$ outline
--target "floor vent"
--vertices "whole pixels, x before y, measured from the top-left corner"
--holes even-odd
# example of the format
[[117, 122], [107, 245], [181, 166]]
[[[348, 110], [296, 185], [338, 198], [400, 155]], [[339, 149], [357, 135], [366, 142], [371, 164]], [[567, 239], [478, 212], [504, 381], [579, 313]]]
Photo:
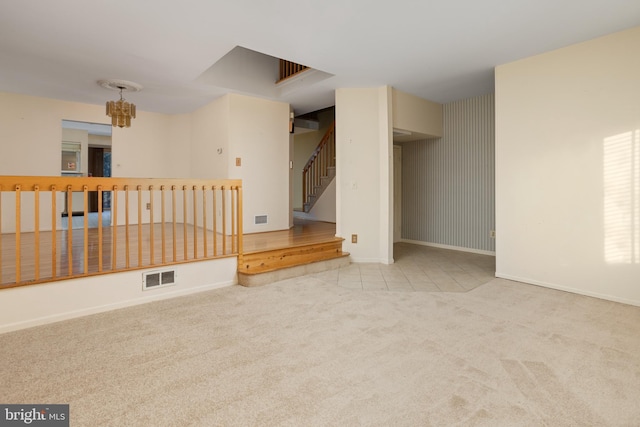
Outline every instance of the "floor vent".
[[176, 284], [177, 274], [175, 270], [164, 270], [160, 271], [155, 271], [143, 273], [143, 278], [142, 282], [143, 286], [143, 290], [147, 290], [154, 289], [167, 286], [171, 286]]
[[268, 216], [266, 215], [256, 215], [254, 218], [254, 223], [255, 225], [262, 224], [267, 224], [268, 220]]

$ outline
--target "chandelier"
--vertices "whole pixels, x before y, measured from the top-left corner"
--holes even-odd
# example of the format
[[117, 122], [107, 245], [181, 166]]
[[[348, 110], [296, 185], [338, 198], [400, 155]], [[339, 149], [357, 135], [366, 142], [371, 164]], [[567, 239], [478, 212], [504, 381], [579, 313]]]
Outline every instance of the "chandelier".
[[136, 83], [120, 80], [100, 80], [98, 83], [103, 87], [114, 90], [119, 90], [120, 94], [120, 99], [116, 101], [106, 101], [106, 115], [112, 118], [111, 119], [113, 128], [117, 126], [121, 128], [131, 126], [131, 119], [136, 117], [136, 105], [127, 101], [123, 98], [123, 91], [139, 91], [142, 87]]
[[112, 126], [124, 127], [131, 127], [131, 119], [136, 117], [136, 108], [135, 104], [126, 101], [123, 97], [122, 92], [124, 88], [119, 86], [120, 92], [120, 100], [116, 101], [106, 101], [106, 113], [112, 120]]

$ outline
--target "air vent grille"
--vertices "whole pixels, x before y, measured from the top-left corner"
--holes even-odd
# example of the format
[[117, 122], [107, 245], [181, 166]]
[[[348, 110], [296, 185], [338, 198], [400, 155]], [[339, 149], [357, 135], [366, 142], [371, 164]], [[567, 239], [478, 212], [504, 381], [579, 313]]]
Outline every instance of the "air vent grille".
[[268, 222], [268, 216], [266, 215], [256, 215], [254, 220], [254, 224], [258, 225], [261, 224], [267, 224]]
[[161, 271], [155, 271], [143, 273], [143, 278], [142, 282], [143, 286], [143, 290], [153, 289], [167, 286], [176, 285], [177, 274], [175, 270], [163, 270]]

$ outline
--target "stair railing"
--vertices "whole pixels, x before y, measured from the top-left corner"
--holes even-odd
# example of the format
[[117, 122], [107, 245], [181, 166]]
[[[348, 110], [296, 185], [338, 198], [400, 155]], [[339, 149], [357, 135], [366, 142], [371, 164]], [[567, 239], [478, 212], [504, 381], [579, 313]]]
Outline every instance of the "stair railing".
[[309, 202], [311, 197], [316, 195], [316, 190], [321, 186], [321, 178], [328, 175], [328, 169], [335, 166], [335, 120], [329, 127], [326, 133], [310, 157], [303, 170], [303, 206]]
[[279, 62], [279, 76], [276, 84], [281, 82], [308, 69], [309, 67], [286, 60], [280, 59]]
[[[81, 277], [233, 256], [238, 256], [240, 266], [242, 257], [242, 181], [236, 180], [167, 179], [163, 178], [121, 178], [46, 176], [0, 176], [0, 289]], [[97, 228], [89, 226], [89, 197], [97, 192]], [[110, 222], [103, 224], [103, 199], [109, 192], [111, 197]], [[82, 214], [80, 229], [74, 223], [74, 200], [78, 202], [77, 213]], [[62, 205], [66, 205], [67, 218], [61, 218]]]

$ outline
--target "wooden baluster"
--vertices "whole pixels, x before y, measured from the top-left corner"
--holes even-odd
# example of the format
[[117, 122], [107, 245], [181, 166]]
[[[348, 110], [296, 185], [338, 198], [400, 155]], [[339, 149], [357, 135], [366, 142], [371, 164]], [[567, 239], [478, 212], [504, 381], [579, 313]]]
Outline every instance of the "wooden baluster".
[[56, 277], [57, 269], [57, 232], [56, 228], [57, 224], [57, 218], [58, 218], [56, 205], [57, 201], [57, 197], [56, 186], [52, 184], [51, 189], [51, 221], [52, 225], [51, 242], [52, 251], [51, 252], [51, 257], [52, 266], [51, 275], [52, 279]]
[[225, 186], [221, 186], [222, 201], [221, 199], [222, 206], [222, 255], [226, 255], [226, 205], [225, 198], [226, 200], [225, 190]]
[[303, 198], [302, 196], [303, 209], [304, 211], [304, 203], [306, 203], [307, 194], [306, 183], [306, 168], [303, 172], [303, 182], [302, 186], [303, 190]]
[[173, 262], [177, 262], [177, 235], [176, 212], [176, 186], [172, 184], [172, 219], [173, 225], [172, 223], [173, 241]]
[[118, 214], [117, 205], [117, 196], [118, 186], [114, 184], [112, 194], [113, 201], [112, 208], [112, 224], [113, 222], [112, 231], [112, 242], [113, 240], [112, 249], [112, 270], [115, 271], [117, 266], [116, 260], [117, 252], [117, 212]]
[[235, 252], [235, 238], [234, 240], [235, 234], [236, 219], [235, 214], [235, 194], [234, 187], [231, 187], [231, 245], [232, 243], [231, 253], [234, 254]]
[[204, 258], [208, 258], [208, 253], [207, 230], [207, 218], [206, 211], [207, 213], [206, 194], [207, 189], [205, 185], [202, 188], [202, 195], [203, 217], [203, 238], [204, 254]]
[[213, 224], [212, 222], [213, 230], [213, 256], [216, 257], [217, 255], [217, 220], [216, 199], [217, 199], [216, 194], [216, 186], [212, 186], [213, 212]]
[[142, 186], [138, 184], [137, 188], [138, 202], [137, 212], [138, 210], [137, 223], [137, 240], [138, 246], [137, 244], [138, 250], [138, 267], [142, 267], [142, 206]]
[[161, 191], [161, 239], [162, 247], [161, 254], [162, 264], [166, 264], [166, 238], [165, 223], [166, 219], [165, 212], [165, 202], [166, 204], [165, 195], [165, 185], [161, 185], [160, 189]]
[[98, 191], [98, 272], [103, 272], [103, 195], [102, 184], [97, 187]]
[[39, 216], [40, 206], [40, 198], [39, 185], [34, 185], [34, 228], [35, 250], [34, 258], [35, 266], [35, 274], [34, 278], [37, 282], [40, 278], [40, 220]]
[[194, 185], [192, 188], [193, 198], [193, 258], [196, 259], [198, 258], [197, 251], [197, 213], [197, 186]]
[[325, 145], [323, 145], [321, 146], [320, 155], [321, 159], [320, 160], [320, 166], [321, 164], [320, 171], [320, 182], [323, 175], [324, 177], [326, 169], [325, 154]]
[[15, 185], [15, 195], [16, 199], [15, 208], [15, 212], [16, 216], [15, 225], [16, 230], [15, 235], [15, 254], [16, 258], [15, 265], [15, 277], [16, 275], [15, 283], [18, 284], [21, 282], [21, 185]]
[[237, 233], [238, 237], [238, 264], [240, 267], [243, 263], [243, 207], [242, 186], [238, 186], [237, 189], [238, 192], [237, 197], [237, 202], [238, 204], [237, 209], [238, 223], [237, 221], [238, 227]]
[[188, 260], [188, 240], [187, 235], [188, 231], [187, 224], [187, 186], [183, 185], [183, 228], [183, 232], [184, 236], [183, 237], [184, 261]]
[[73, 230], [72, 217], [73, 213], [72, 200], [72, 186], [68, 184], [67, 189], [67, 208], [68, 218], [67, 241], [67, 253], [68, 267], [67, 276], [73, 276], [73, 256], [72, 252], [73, 236]]
[[153, 185], [149, 186], [150, 202], [149, 201], [150, 207], [150, 224], [149, 228], [150, 234], [150, 265], [155, 265], [154, 256], [154, 219], [153, 215], [154, 209]]
[[84, 270], [84, 274], [87, 275], [88, 273], [88, 260], [89, 262], [88, 254], [89, 250], [88, 239], [89, 241], [88, 232], [88, 186], [84, 184], [83, 188], [84, 196], [84, 244], [83, 248], [84, 254], [83, 253]]
[[130, 268], [130, 244], [129, 221], [129, 186], [125, 184], [124, 188], [125, 194], [125, 253], [125, 268], [128, 269]]

